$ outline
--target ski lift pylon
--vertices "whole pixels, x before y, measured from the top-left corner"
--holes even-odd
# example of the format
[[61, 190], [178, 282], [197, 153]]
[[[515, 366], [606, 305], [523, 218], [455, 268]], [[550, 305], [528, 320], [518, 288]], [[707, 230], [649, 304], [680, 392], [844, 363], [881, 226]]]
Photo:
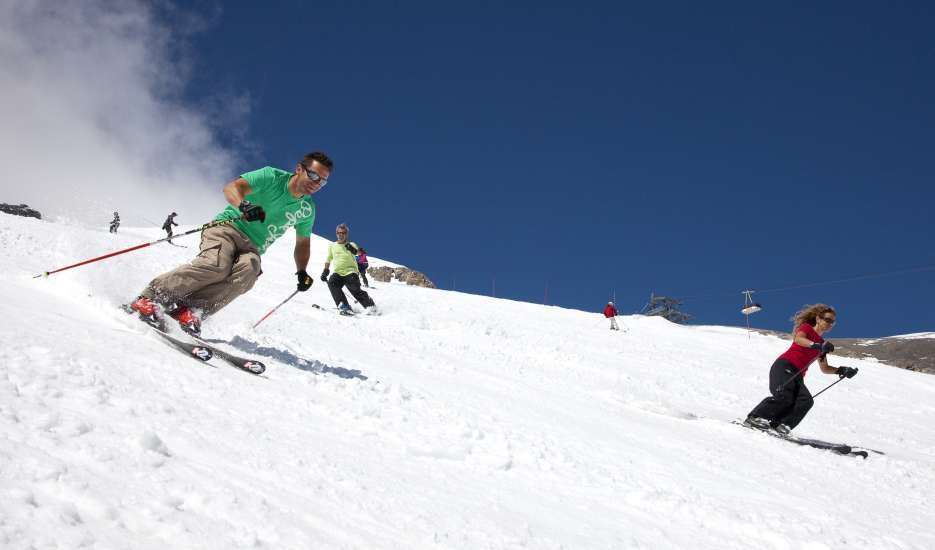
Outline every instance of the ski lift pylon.
[[758, 312], [762, 310], [762, 306], [758, 303], [755, 303], [752, 298], [752, 294], [756, 291], [752, 290], [746, 290], [741, 293], [745, 296], [744, 304], [741, 310], [741, 313], [747, 316]]

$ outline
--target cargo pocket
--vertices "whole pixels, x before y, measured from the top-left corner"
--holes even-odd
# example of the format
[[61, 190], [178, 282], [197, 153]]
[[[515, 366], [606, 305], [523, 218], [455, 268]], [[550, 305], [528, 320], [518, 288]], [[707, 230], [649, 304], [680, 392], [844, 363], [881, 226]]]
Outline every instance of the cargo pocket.
[[249, 254], [249, 259], [253, 273], [255, 273], [255, 279], [262, 275], [261, 262], [259, 257], [254, 253]]
[[222, 245], [220, 243], [205, 249], [201, 250], [192, 263], [198, 265], [217, 268], [220, 267], [220, 253]]

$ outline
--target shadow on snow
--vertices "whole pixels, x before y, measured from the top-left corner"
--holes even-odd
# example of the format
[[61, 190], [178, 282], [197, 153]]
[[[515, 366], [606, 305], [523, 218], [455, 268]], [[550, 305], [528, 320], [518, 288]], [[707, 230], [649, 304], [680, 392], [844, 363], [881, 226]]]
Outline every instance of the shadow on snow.
[[302, 370], [318, 374], [332, 374], [345, 379], [354, 379], [365, 380], [369, 379], [358, 370], [330, 366], [317, 360], [308, 360], [300, 357], [290, 352], [270, 347], [261, 346], [240, 336], [235, 336], [229, 341], [218, 339], [205, 339], [206, 342], [213, 343], [227, 344], [243, 352], [255, 354], [274, 359], [280, 362]]

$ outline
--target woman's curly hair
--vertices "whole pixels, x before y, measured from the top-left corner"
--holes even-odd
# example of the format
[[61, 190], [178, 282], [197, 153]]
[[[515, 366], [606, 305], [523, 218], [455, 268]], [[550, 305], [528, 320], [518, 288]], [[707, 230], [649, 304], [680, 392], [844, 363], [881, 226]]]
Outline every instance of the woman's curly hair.
[[791, 319], [793, 322], [793, 331], [803, 324], [807, 324], [813, 327], [817, 324], [817, 317], [823, 315], [828, 312], [836, 313], [834, 308], [826, 304], [818, 303], [819, 304], [804, 305]]

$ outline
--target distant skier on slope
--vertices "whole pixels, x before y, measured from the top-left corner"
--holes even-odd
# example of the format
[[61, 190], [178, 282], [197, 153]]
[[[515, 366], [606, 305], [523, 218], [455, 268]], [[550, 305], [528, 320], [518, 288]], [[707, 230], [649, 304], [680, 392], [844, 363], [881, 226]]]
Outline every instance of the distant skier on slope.
[[366, 250], [362, 247], [358, 247], [358, 254], [356, 255], [356, 259], [360, 276], [364, 287], [371, 288], [367, 279], [366, 272], [369, 266]]
[[[379, 314], [379, 310], [369, 295], [360, 288], [359, 274], [355, 255], [358, 251], [355, 244], [347, 241], [349, 230], [348, 226], [343, 223], [336, 227], [336, 241], [329, 246], [327, 258], [321, 276], [321, 280], [327, 283], [336, 306], [343, 314], [351, 314], [351, 308], [342, 289], [345, 285], [357, 301], [364, 307], [367, 314]], [[334, 261], [334, 270], [329, 279], [330, 266]]]
[[117, 230], [120, 224], [120, 220], [119, 213], [115, 210], [113, 219], [110, 223], [109, 232], [112, 233], [117, 233]]
[[199, 335], [202, 318], [212, 315], [252, 288], [261, 273], [261, 255], [290, 228], [294, 227], [296, 235], [294, 254], [298, 281], [297, 290], [306, 291], [314, 281], [305, 271], [310, 255], [310, 236], [316, 213], [316, 206], [310, 195], [319, 191], [326, 185], [334, 166], [332, 162], [322, 151], [306, 154], [291, 172], [269, 167], [245, 173], [225, 186], [222, 191], [229, 206], [216, 216], [214, 220], [235, 220], [230, 224], [215, 226], [203, 231], [199, 254], [191, 262], [154, 278], [129, 307], [151, 325], [161, 325], [163, 310], [178, 321], [184, 331]]
[[171, 237], [173, 236], [173, 232], [172, 227], [179, 225], [173, 220], [177, 216], [177, 212], [172, 212], [166, 219], [162, 227], [167, 233], [168, 242], [172, 243]]
[[836, 321], [836, 311], [830, 306], [821, 303], [803, 307], [794, 317], [793, 341], [789, 349], [777, 358], [770, 369], [769, 382], [771, 396], [766, 398], [751, 411], [744, 422], [747, 426], [765, 430], [772, 429], [785, 436], [800, 423], [813, 405], [813, 399], [803, 380], [809, 366], [817, 357], [821, 371], [827, 374], [836, 374], [841, 377], [851, 378], [857, 374], [857, 369], [849, 367], [831, 367], [827, 361], [827, 354], [834, 350], [833, 344], [822, 337], [830, 331]]
[[619, 330], [619, 328], [616, 321], [616, 317], [618, 313], [613, 301], [608, 302], [603, 311], [604, 316], [610, 319], [610, 330]]

